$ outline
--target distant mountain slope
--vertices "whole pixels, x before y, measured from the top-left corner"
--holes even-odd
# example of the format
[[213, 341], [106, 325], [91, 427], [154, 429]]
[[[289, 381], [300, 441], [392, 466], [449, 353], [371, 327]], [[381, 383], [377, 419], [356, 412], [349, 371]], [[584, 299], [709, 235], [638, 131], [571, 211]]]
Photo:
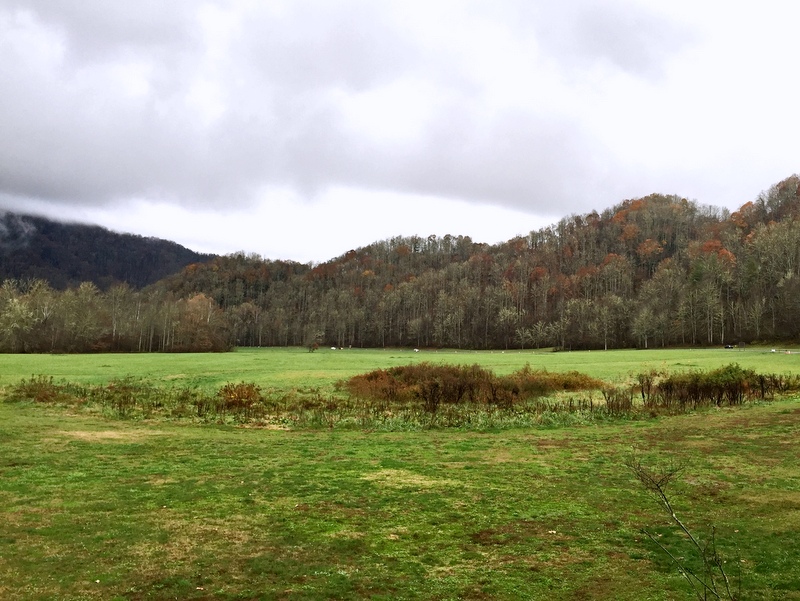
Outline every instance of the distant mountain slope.
[[129, 234], [119, 234], [98, 226], [61, 223], [40, 217], [10, 213], [0, 214], [0, 280], [38, 278], [46, 280], [55, 288], [61, 289], [90, 280], [103, 289], [117, 282], [126, 282], [134, 288], [141, 288], [179, 271], [189, 264], [210, 260], [214, 256], [197, 253], [173, 242]]
[[390, 346], [484, 348], [547, 346], [576, 349], [663, 345], [723, 344], [740, 341], [800, 339], [800, 177], [794, 174], [732, 212], [672, 195], [652, 194], [642, 198], [625, 200], [603, 211], [565, 217], [556, 224], [496, 245], [478, 243], [465, 236], [396, 237], [350, 251], [325, 263], [310, 266], [266, 261], [240, 253], [189, 267], [157, 284], [179, 299], [199, 295], [224, 311], [232, 336], [231, 345], [297, 345], [318, 342], [339, 346], [385, 347]]
[[16, 216], [0, 217], [0, 275], [46, 278], [57, 286], [92, 279], [101, 286], [115, 279], [140, 287], [165, 272], [169, 275], [142, 290], [113, 286], [103, 293], [89, 285], [57, 293], [44, 284], [14, 283], [0, 287], [0, 352], [175, 351], [222, 350], [236, 346], [308, 346], [508, 349], [539, 347], [582, 349], [665, 346], [733, 345], [739, 342], [800, 341], [800, 176], [794, 174], [732, 212], [676, 196], [656, 194], [623, 201], [603, 211], [565, 217], [557, 223], [494, 246], [473, 241], [467, 236], [396, 237], [353, 250], [324, 263], [305, 265], [288, 261], [272, 261], [244, 252], [194, 261], [199, 256], [172, 243], [114, 234], [100, 228], [54, 224], [46, 220]]

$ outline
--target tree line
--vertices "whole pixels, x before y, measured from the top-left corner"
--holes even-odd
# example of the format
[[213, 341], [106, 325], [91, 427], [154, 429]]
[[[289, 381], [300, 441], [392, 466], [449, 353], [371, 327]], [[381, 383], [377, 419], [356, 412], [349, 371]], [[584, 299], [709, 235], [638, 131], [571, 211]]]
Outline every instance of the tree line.
[[103, 292], [94, 283], [86, 282], [75, 288], [60, 291], [54, 289], [43, 279], [22, 281], [6, 280], [0, 289], [0, 349], [6, 352], [142, 352], [221, 351], [230, 349], [227, 319], [214, 301], [202, 293], [183, 299], [156, 287], [138, 292], [126, 284], [116, 285]]
[[140, 291], [120, 284], [102, 291], [88, 283], [59, 293], [41, 281], [6, 281], [0, 292], [1, 349], [9, 352], [95, 350], [150, 351], [222, 350], [236, 346], [289, 346], [323, 344], [341, 347], [568, 348], [574, 349], [728, 344], [739, 342], [797, 340], [800, 335], [800, 178], [796, 175], [782, 181], [732, 213], [675, 196], [655, 195], [623, 202], [600, 213], [568, 216], [551, 226], [497, 245], [478, 244], [465, 236], [398, 237], [380, 241], [318, 265], [268, 260], [241, 252], [192, 265]]

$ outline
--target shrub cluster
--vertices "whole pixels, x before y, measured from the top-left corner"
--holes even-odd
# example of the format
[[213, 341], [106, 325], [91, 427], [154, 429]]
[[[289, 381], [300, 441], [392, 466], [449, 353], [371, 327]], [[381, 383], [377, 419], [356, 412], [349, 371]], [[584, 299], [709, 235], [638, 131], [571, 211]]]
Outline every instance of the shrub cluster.
[[529, 365], [509, 376], [499, 377], [489, 370], [476, 365], [440, 365], [423, 362], [416, 364], [376, 370], [365, 374], [355, 376], [340, 384], [342, 388], [355, 397], [385, 406], [402, 406], [417, 403], [426, 411], [434, 413], [443, 405], [478, 404], [510, 409], [520, 401], [527, 401], [560, 391], [573, 391], [597, 389], [603, 387], [603, 382], [578, 372], [550, 373], [544, 370], [532, 370]]
[[652, 410], [686, 411], [708, 406], [730, 406], [739, 405], [747, 401], [770, 399], [777, 393], [783, 393], [800, 388], [800, 379], [796, 376], [769, 374], [759, 374], [750, 369], [745, 369], [735, 363], [706, 372], [694, 371], [661, 375], [657, 372], [641, 373], [637, 378], [644, 408]]

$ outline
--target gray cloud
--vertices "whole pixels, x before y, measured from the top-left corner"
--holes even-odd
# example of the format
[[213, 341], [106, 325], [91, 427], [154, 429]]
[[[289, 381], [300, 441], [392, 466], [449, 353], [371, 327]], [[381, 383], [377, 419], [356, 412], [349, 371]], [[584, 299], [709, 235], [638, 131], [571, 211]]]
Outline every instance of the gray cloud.
[[694, 38], [693, 31], [662, 18], [632, 3], [606, 3], [602, 5], [587, 3], [571, 16], [566, 25], [566, 29], [560, 49], [582, 61], [592, 61], [605, 60], [620, 69], [634, 75], [655, 78], [662, 74], [667, 59], [690, 44]]
[[536, 119], [516, 111], [507, 111], [488, 121], [481, 121], [478, 116], [468, 110], [448, 106], [447, 118], [438, 119], [435, 126], [426, 135], [423, 152], [398, 152], [376, 163], [370, 150], [351, 147], [353, 154], [348, 157], [350, 178], [339, 183], [353, 185], [358, 182], [377, 188], [405, 189], [411, 192], [487, 202], [496, 202], [512, 208], [556, 215], [566, 210], [579, 210], [591, 202], [590, 190], [594, 186], [592, 158], [598, 151], [599, 143], [575, 126], [556, 117]]
[[243, 25], [241, 35], [233, 53], [243, 60], [251, 75], [258, 77], [264, 85], [292, 93], [336, 87], [361, 90], [396, 77], [419, 60], [418, 51], [387, 18], [377, 4], [364, 2], [321, 2], [306, 1], [292, 3], [285, 13], [278, 15], [263, 9], [251, 15]]
[[[2, 48], [7, 91], [0, 100], [0, 128], [7, 143], [0, 146], [0, 187], [8, 194], [70, 202], [103, 203], [131, 196], [151, 196], [186, 202], [240, 202], [260, 183], [322, 182], [326, 167], [317, 156], [330, 147], [337, 155], [348, 141], [335, 131], [336, 111], [319, 94], [338, 86], [362, 89], [379, 80], [395, 77], [410, 50], [381, 23], [375, 11], [331, 10], [328, 3], [295, 3], [285, 15], [256, 14], [247, 19], [222, 72], [211, 75], [224, 94], [225, 113], [219, 122], [207, 126], [187, 109], [186, 98], [195, 79], [205, 77], [203, 51], [190, 13], [174, 8], [160, 13], [157, 2], [143, 5], [141, 12], [105, 2], [67, 6], [60, 3], [35, 2], [26, 4], [35, 16], [34, 25], [44, 25], [64, 47], [64, 55], [43, 64], [26, 55], [23, 45]], [[149, 88], [145, 98], [129, 98], [116, 89], [105, 68], [132, 58], [146, 62]], [[9, 30], [25, 18], [11, 14]]]
[[692, 28], [660, 15], [644, 5], [626, 0], [613, 0], [601, 3], [590, 0], [566, 0], [556, 3], [534, 2], [517, 2], [512, 0], [499, 3], [500, 11], [499, 18], [519, 35], [532, 34], [553, 59], [571, 69], [586, 69], [602, 62], [637, 77], [657, 78], [662, 75], [666, 63], [674, 54], [687, 48], [697, 41], [697, 32]]
[[[102, 206], [140, 197], [199, 206], [247, 204], [261, 187], [272, 185], [290, 186], [309, 197], [331, 185], [431, 194], [556, 213], [590, 208], [592, 190], [616, 167], [603, 142], [580, 121], [548, 108], [487, 105], [492, 83], [481, 81], [456, 54], [419, 41], [409, 22], [397, 22], [381, 3], [353, 0], [332, 3], [312, 0], [253, 6], [233, 27], [228, 47], [218, 56], [212, 52], [194, 1], [138, 2], [17, 0], [0, 12], [0, 70], [0, 197]], [[603, 61], [634, 77], [657, 77], [669, 57], [688, 42], [687, 32], [637, 5], [610, 2], [600, 9], [588, 1], [559, 3], [508, 1], [496, 4], [466, 3], [474, 15], [522, 40], [535, 40], [545, 57], [578, 70]], [[419, 136], [405, 143], [382, 142], [350, 127], [342, 109], [349, 97], [403, 79], [418, 78], [447, 100], [430, 99], [431, 116]], [[205, 86], [211, 88], [211, 116], [192, 102]], [[235, 0], [219, 0], [214, 6], [223, 13], [241, 8]], [[495, 55], [498, 69], [519, 57]], [[519, 79], [539, 77], [520, 71]]]
[[141, 0], [134, 3], [110, 3], [103, 0], [83, 0], [79, 2], [53, 2], [46, 0], [10, 0], [9, 7], [21, 12], [30, 12], [43, 24], [63, 39], [68, 55], [76, 64], [108, 61], [127, 51], [144, 52], [164, 51], [163, 58], [170, 52], [179, 52], [195, 39], [193, 32], [197, 3], [187, 0], [176, 0], [165, 3], [158, 0]]

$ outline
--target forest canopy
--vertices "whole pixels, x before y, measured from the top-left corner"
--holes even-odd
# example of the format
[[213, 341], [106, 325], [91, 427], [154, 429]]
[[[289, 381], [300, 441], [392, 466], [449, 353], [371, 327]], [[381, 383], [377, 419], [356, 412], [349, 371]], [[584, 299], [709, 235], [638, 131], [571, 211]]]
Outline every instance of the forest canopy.
[[800, 178], [794, 174], [732, 213], [675, 196], [655, 195], [624, 201], [600, 213], [567, 216], [555, 224], [497, 245], [478, 244], [465, 236], [398, 237], [376, 242], [315, 266], [239, 253], [195, 262], [147, 287], [118, 281], [104, 288], [87, 282], [61, 290], [36, 275], [7, 279], [0, 289], [0, 349], [7, 352], [224, 350], [237, 346], [289, 346], [321, 344], [349, 347], [559, 348], [576, 349], [722, 344], [800, 339]]

